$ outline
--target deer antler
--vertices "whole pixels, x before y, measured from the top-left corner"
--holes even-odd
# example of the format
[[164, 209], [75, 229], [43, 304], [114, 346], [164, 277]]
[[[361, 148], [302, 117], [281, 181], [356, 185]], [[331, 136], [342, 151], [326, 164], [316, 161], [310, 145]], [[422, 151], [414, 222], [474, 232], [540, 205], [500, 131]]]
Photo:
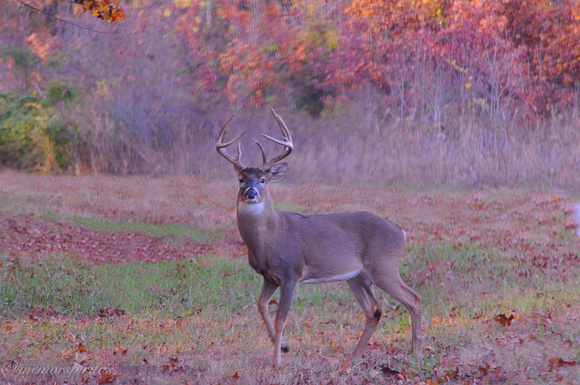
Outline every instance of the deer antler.
[[260, 143], [256, 140], [256, 142], [260, 148], [264, 162], [261, 168], [264, 170], [268, 170], [276, 163], [288, 156], [292, 151], [293, 147], [293, 143], [291, 135], [286, 125], [282, 119], [275, 111], [271, 106], [270, 108], [280, 128], [282, 135], [283, 140], [277, 139], [262, 133], [264, 137], [285, 147], [282, 153], [268, 160], [267, 160], [262, 147]]
[[243, 131], [240, 135], [235, 138], [234, 139], [224, 143], [223, 141], [226, 133], [226, 129], [228, 125], [233, 119], [238, 112], [246, 106], [244, 105], [237, 110], [237, 111], [233, 113], [231, 117], [225, 122], [220, 131], [216, 143], [216, 149], [220, 155], [221, 155], [227, 160], [234, 165], [234, 168], [239, 171], [245, 168], [241, 160], [241, 142], [238, 143], [238, 153], [236, 157], [231, 156], [227, 153], [226, 148], [231, 145], [235, 142], [239, 140], [247, 131]]
[[260, 142], [257, 140], [253, 138], [252, 140], [257, 144], [261, 152], [262, 158], [263, 160], [263, 164], [266, 164], [267, 160], [264, 150]]

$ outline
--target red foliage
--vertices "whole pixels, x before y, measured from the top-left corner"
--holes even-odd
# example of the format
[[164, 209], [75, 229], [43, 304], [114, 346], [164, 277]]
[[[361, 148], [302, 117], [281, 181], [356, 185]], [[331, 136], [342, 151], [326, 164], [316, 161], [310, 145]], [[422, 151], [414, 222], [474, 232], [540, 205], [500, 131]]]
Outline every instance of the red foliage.
[[[292, 2], [199, 1], [177, 0], [161, 4], [147, 1], [125, 5], [139, 12], [130, 22], [135, 24], [135, 32], [160, 24], [158, 18], [167, 18], [167, 36], [172, 35], [186, 47], [183, 59], [194, 82], [194, 93], [218, 98], [223, 94], [233, 103], [248, 102], [259, 105], [292, 96], [298, 108], [305, 108], [315, 116], [334, 99], [348, 90], [372, 85], [387, 105], [404, 117], [416, 110], [430, 110], [428, 95], [434, 92], [432, 82], [440, 82], [438, 90], [446, 92], [444, 108], [453, 107], [454, 111], [468, 110], [489, 115], [494, 119], [545, 117], [570, 108], [577, 101], [580, 69], [580, 15], [576, 1], [522, 0], [489, 1], [413, 0], [359, 0]], [[73, 0], [97, 17], [113, 23], [124, 18], [124, 11], [115, 0]], [[19, 28], [16, 22], [6, 28]]]

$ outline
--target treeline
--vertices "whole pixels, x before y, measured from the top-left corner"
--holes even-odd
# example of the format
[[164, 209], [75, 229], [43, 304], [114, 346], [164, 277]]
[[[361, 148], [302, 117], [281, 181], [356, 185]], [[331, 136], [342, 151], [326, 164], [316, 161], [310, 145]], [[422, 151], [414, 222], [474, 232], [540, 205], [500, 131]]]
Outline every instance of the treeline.
[[275, 129], [263, 106], [275, 106], [296, 134], [298, 171], [292, 178], [297, 181], [317, 180], [353, 182], [476, 185], [484, 183], [520, 183], [576, 186], [580, 159], [578, 109], [580, 90], [580, 15], [577, 0], [452, 1], [448, 0], [345, 0], [341, 1], [191, 0], [119, 2], [126, 18], [110, 25], [83, 13], [83, 8], [61, 0], [28, 0], [29, 8], [13, 0], [0, 3], [0, 165], [41, 172], [104, 173], [124, 174], [185, 172], [212, 175], [217, 173], [213, 143], [216, 130], [238, 104], [252, 105], [236, 123], [256, 132]]

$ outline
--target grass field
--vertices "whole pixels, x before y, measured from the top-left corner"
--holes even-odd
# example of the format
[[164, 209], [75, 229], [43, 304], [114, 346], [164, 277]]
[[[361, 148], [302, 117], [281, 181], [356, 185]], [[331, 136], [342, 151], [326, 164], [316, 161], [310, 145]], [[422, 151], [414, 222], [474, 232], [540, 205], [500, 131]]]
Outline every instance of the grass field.
[[[352, 366], [347, 362], [363, 325], [363, 315], [345, 283], [299, 286], [284, 334], [291, 348], [278, 369], [273, 368], [271, 345], [256, 306], [262, 279], [247, 265], [244, 246], [236, 230], [234, 200], [237, 185], [192, 177], [143, 178], [35, 176], [4, 171], [0, 176], [0, 384], [88, 383], [279, 384], [451, 383], [468, 384], [580, 384], [580, 245], [572, 215], [573, 201], [563, 193], [509, 188], [456, 191], [310, 185], [272, 185], [271, 192], [278, 208], [306, 213], [369, 210], [397, 222], [408, 232], [407, 257], [400, 269], [403, 279], [423, 297], [424, 359], [418, 362], [411, 354], [410, 318], [406, 309], [380, 291], [375, 290], [385, 312], [363, 358]], [[276, 296], [269, 306], [275, 311]]]

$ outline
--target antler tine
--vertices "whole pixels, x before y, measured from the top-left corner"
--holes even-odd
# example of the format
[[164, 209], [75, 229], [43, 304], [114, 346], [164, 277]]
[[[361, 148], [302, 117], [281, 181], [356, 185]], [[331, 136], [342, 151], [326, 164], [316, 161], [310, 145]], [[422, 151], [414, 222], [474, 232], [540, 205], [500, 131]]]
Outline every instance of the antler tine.
[[283, 138], [287, 141], [284, 142], [280, 141], [263, 134], [265, 136], [277, 143], [280, 144], [284, 145], [291, 148], [293, 147], [293, 143], [291, 135], [289, 130], [284, 122], [280, 116], [275, 111], [272, 107], [270, 107], [271, 111], [275, 118], [279, 126], [282, 133]]
[[293, 143], [291, 135], [289, 130], [286, 125], [282, 119], [275, 111], [272, 107], [270, 107], [271, 111], [275, 118], [280, 128], [282, 135], [283, 140], [276, 139], [268, 135], [261, 133], [264, 137], [285, 147], [283, 153], [268, 160], [264, 162], [262, 168], [266, 170], [276, 163], [288, 156], [292, 152], [293, 148]]
[[263, 160], [263, 164], [265, 164], [267, 161], [267, 159], [263, 148], [260, 142], [257, 140], [253, 138], [252, 140], [257, 144], [261, 152]]
[[238, 112], [246, 106], [244, 105], [233, 113], [231, 117], [225, 122], [220, 131], [216, 143], [216, 149], [220, 155], [233, 164], [236, 169], [242, 169], [245, 167], [241, 161], [241, 143], [238, 144], [238, 156], [234, 157], [228, 154], [225, 148], [231, 145], [235, 142], [241, 139], [242, 137], [247, 131], [243, 131], [240, 135], [233, 139], [227, 142], [223, 142], [225, 135], [227, 131], [226, 129], [228, 125], [233, 119]]
[[[236, 159], [241, 163], [242, 150], [241, 149], [241, 141], [239, 141], [238, 143], [238, 147], [237, 151], [238, 150]], [[244, 131], [242, 135], [240, 137], [244, 134], [245, 134], [246, 131]]]

